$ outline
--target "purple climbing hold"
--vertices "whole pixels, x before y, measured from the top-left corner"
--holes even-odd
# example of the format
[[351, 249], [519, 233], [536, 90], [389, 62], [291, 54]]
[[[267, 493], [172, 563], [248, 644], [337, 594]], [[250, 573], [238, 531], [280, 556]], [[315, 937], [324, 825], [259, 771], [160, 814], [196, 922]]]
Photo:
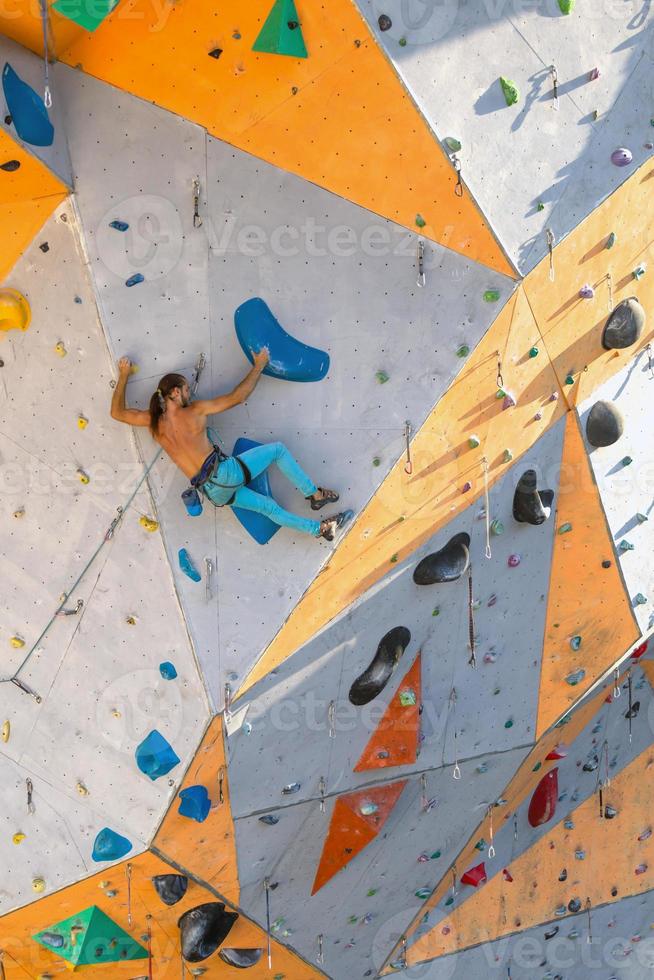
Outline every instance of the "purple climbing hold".
[[521, 560], [520, 555], [516, 554], [511, 554], [508, 559], [508, 566], [512, 568], [516, 567], [520, 564]]
[[504, 397], [502, 406], [503, 410], [507, 410], [508, 408], [515, 407], [516, 402], [513, 396], [508, 392]]
[[595, 294], [593, 287], [589, 284], [584, 284], [579, 291], [579, 297], [586, 299], [592, 299]]
[[462, 493], [466, 493], [470, 491], [472, 488], [472, 484], [468, 481], [463, 485], [462, 489]]
[[378, 19], [379, 27], [382, 32], [388, 31], [392, 26], [392, 22], [390, 17], [385, 14], [381, 14]]
[[613, 152], [611, 156], [611, 160], [614, 165], [621, 167], [627, 166], [633, 161], [633, 154], [628, 148], [620, 147]]

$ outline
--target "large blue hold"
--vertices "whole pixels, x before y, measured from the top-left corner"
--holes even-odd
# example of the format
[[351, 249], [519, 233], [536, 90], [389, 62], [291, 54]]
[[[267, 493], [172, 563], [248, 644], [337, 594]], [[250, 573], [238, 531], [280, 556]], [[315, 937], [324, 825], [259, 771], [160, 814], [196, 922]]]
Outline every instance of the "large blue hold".
[[257, 352], [264, 346], [268, 348], [270, 355], [270, 360], [263, 372], [265, 375], [285, 380], [301, 382], [310, 382], [322, 380], [329, 370], [330, 359], [328, 353], [307, 345], [289, 335], [280, 325], [265, 302], [260, 298], [253, 298], [240, 305], [235, 312], [235, 327], [238, 340], [248, 360], [253, 363], [252, 352]]
[[4, 94], [8, 110], [19, 138], [26, 143], [36, 146], [51, 146], [54, 140], [54, 127], [50, 121], [46, 107], [40, 96], [26, 83], [21, 80], [10, 64], [6, 63], [3, 70], [2, 79]]
[[168, 742], [157, 730], [153, 730], [138, 746], [135, 754], [138, 768], [153, 781], [160, 777], [165, 775], [181, 761]]
[[[263, 514], [237, 507], [232, 507], [233, 512], [242, 525], [255, 541], [261, 545], [267, 544], [281, 526], [276, 524]], [[268, 474], [264, 472], [255, 478], [247, 485], [249, 489], [264, 496], [272, 497]], [[245, 438], [239, 438], [234, 446], [232, 455], [236, 456], [260, 445], [258, 442]]]
[[181, 802], [178, 809], [179, 814], [186, 817], [201, 823], [206, 819], [209, 813], [211, 804], [206, 788], [201, 785], [195, 785], [180, 791], [179, 796]]
[[95, 840], [92, 855], [93, 862], [104, 862], [118, 860], [123, 857], [132, 850], [132, 845], [130, 841], [108, 828], [104, 828], [98, 834]]

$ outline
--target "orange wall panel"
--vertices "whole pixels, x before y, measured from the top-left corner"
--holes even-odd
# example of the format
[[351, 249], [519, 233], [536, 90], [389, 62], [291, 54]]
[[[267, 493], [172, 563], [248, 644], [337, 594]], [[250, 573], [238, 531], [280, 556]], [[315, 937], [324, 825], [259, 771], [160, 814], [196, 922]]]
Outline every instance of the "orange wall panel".
[[[238, 696], [290, 656], [318, 630], [389, 572], [391, 557], [403, 560], [484, 493], [483, 455], [489, 462], [489, 486], [496, 482], [512, 463], [504, 461], [504, 449], [510, 449], [516, 461], [565, 411], [565, 400], [550, 401], [550, 395], [560, 389], [545, 351], [532, 359], [527, 352], [539, 342], [539, 333], [521, 287], [504, 308], [445, 395], [441, 399], [412, 441], [413, 475], [406, 476], [403, 459], [398, 462], [247, 678], [239, 691]], [[503, 412], [501, 400], [496, 399], [497, 351], [501, 357], [504, 382], [518, 404]], [[467, 439], [474, 433], [480, 438], [480, 447], [471, 451]], [[461, 493], [464, 483], [472, 482], [471, 492]], [[536, 411], [542, 413], [542, 420], [535, 420]]]
[[[623, 582], [601, 503], [575, 411], [567, 416], [560, 482], [556, 499], [556, 529], [568, 523], [573, 527], [568, 533], [555, 533], [541, 670], [538, 716], [536, 733], [538, 737], [583, 694], [606, 669], [619, 658], [640, 635]], [[586, 669], [586, 677], [576, 686], [567, 685], [565, 678], [579, 668]], [[579, 635], [583, 643], [577, 652], [571, 647], [571, 638]], [[606, 559], [613, 563], [605, 570], [601, 562]]]
[[[211, 134], [280, 167], [297, 174], [383, 216], [415, 230], [417, 213], [425, 217], [424, 235], [510, 276], [516, 274], [468, 192], [461, 199], [454, 194], [455, 178], [453, 168], [351, 0], [335, 0], [331, 4], [304, 2], [298, 7], [309, 56], [305, 59], [254, 52], [251, 48], [272, 5], [271, 0], [248, 3], [228, 0], [217, 6], [211, 0], [174, 4], [144, 0], [125, 0], [93, 34], [85, 34], [65, 53], [64, 60], [92, 75], [204, 126]], [[217, 60], [207, 54], [218, 47], [223, 52]]]
[[[555, 281], [551, 282], [549, 276], [549, 260], [545, 258], [525, 280], [524, 287], [560, 382], [570, 405], [578, 405], [605, 381], [623, 368], [654, 336], [654, 321], [651, 314], [654, 303], [654, 277], [651, 272], [653, 235], [651, 219], [651, 199], [654, 175], [654, 162], [650, 159], [554, 249]], [[650, 317], [642, 336], [634, 347], [619, 351], [605, 351], [601, 344], [603, 327], [610, 314], [608, 276], [610, 271], [614, 304], [636, 295]], [[580, 299], [579, 291], [585, 283], [594, 287], [595, 295], [591, 300]], [[643, 262], [651, 268], [639, 282], [634, 279], [633, 270]], [[606, 243], [612, 231], [616, 236], [616, 245], [607, 250]], [[571, 386], [565, 384], [565, 379], [570, 373], [576, 382]]]
[[[38, 0], [4, 0], [0, 9], [0, 34], [8, 37], [37, 54], [43, 57], [43, 31]], [[73, 41], [84, 33], [83, 29], [69, 19], [62, 16], [55, 10], [50, 9], [49, 14], [50, 40], [50, 56], [60, 57]], [[50, 8], [53, 0], [47, 0]]]

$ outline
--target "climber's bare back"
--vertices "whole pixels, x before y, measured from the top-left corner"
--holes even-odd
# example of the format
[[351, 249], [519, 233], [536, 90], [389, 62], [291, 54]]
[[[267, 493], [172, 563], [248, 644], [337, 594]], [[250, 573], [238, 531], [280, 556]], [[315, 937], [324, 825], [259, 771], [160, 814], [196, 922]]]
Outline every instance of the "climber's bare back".
[[213, 449], [206, 432], [206, 416], [203, 411], [198, 411], [195, 404], [179, 409], [173, 414], [166, 413], [160, 420], [158, 433], [153, 437], [174, 462], [189, 479], [197, 474], [205, 460]]

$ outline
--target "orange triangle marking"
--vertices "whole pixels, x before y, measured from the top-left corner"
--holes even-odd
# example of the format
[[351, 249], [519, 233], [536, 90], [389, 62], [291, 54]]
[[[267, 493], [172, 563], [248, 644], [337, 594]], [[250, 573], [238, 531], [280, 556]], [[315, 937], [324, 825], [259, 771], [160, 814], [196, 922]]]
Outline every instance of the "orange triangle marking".
[[[421, 653], [419, 652], [413, 665], [398, 688], [377, 728], [368, 742], [354, 770], [356, 772], [389, 767], [415, 762], [417, 758], [419, 734], [419, 719], [421, 699]], [[411, 704], [402, 704], [403, 699], [413, 701]]]

